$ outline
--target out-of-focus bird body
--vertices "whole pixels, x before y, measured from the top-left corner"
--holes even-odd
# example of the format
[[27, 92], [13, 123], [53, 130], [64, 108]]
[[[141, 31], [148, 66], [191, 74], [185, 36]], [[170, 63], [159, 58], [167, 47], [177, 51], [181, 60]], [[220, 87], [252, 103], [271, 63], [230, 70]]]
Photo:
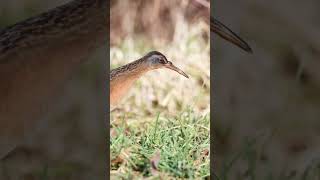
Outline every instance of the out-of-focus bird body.
[[41, 117], [47, 112], [50, 105], [66, 81], [75, 69], [84, 61], [88, 59], [89, 55], [99, 47], [107, 44], [107, 0], [74, 0], [64, 5], [6, 28], [0, 31], [0, 122], [0, 159], [17, 145], [33, 130], [34, 126]]

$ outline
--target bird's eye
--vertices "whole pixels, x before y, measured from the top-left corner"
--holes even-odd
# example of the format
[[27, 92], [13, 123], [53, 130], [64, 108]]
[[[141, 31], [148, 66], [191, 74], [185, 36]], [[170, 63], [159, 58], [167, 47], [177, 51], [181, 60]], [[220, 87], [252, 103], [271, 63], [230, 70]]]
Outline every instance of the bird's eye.
[[159, 62], [162, 64], [165, 64], [167, 62], [165, 60], [161, 58], [160, 60], [159, 58]]

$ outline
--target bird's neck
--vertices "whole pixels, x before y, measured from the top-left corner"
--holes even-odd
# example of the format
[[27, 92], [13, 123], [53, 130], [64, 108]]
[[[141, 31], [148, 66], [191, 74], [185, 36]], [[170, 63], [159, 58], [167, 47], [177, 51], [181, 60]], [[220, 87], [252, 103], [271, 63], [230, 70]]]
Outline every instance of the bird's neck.
[[140, 59], [127, 64], [122, 66], [115, 69], [111, 70], [110, 75], [110, 79], [111, 81], [116, 78], [123, 77], [121, 76], [131, 77], [135, 79], [139, 78], [141, 76], [147, 72], [151, 70], [150, 66], [148, 65], [144, 59]]
[[141, 60], [138, 60], [128, 64], [115, 69], [110, 71], [110, 104], [113, 106], [117, 104], [128, 92], [129, 90], [132, 86], [135, 81], [147, 72], [151, 70], [147, 63], [145, 63], [143, 59], [139, 59]]

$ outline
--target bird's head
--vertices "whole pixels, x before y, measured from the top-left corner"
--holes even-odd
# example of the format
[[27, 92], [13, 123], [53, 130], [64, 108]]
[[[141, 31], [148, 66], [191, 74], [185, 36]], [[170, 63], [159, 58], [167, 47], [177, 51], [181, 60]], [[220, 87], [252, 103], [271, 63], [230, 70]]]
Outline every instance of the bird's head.
[[185, 73], [180, 69], [172, 64], [172, 62], [168, 61], [166, 57], [161, 53], [157, 51], [151, 51], [142, 58], [147, 62], [147, 63], [150, 68], [153, 69], [167, 68], [177, 72], [182, 75], [186, 77], [187, 78], [189, 78], [187, 74]]

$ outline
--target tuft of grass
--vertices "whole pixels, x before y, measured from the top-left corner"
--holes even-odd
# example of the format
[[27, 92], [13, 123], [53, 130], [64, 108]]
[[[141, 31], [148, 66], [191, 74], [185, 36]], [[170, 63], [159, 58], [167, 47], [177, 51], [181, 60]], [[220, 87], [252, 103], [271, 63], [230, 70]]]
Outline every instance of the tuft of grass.
[[[111, 155], [111, 173], [113, 178], [148, 177], [152, 177], [197, 178], [202, 178], [209, 177], [210, 171], [210, 162], [209, 158], [210, 140], [209, 133], [210, 121], [209, 114], [204, 116], [198, 115], [191, 110], [187, 110], [175, 117], [165, 117], [158, 114], [153, 122], [145, 128], [139, 128], [139, 124], [128, 127], [124, 118], [120, 125], [113, 125], [114, 135], [111, 135], [110, 145]], [[152, 165], [154, 154], [159, 150], [158, 162], [156, 167]]]

